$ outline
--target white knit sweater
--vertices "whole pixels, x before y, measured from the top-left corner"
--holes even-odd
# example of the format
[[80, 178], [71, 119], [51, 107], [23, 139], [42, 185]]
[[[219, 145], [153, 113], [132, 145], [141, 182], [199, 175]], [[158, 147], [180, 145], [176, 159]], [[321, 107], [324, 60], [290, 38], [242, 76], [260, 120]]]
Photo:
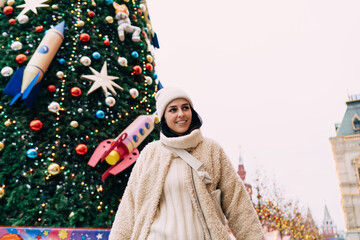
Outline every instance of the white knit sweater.
[[166, 177], [164, 186], [160, 201], [154, 221], [150, 229], [150, 232], [147, 240], [200, 240], [205, 239], [202, 224], [192, 204], [190, 195], [187, 190], [185, 180], [187, 167], [189, 167], [185, 161], [181, 158], [177, 158], [172, 160], [168, 173]]

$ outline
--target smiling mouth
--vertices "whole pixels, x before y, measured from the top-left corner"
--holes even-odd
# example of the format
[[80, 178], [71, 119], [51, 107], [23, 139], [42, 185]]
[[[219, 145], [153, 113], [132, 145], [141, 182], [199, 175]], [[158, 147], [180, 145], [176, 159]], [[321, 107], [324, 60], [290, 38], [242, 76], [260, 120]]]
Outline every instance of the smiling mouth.
[[183, 124], [187, 122], [188, 121], [183, 120], [185, 121], [181, 121], [175, 122], [178, 124]]

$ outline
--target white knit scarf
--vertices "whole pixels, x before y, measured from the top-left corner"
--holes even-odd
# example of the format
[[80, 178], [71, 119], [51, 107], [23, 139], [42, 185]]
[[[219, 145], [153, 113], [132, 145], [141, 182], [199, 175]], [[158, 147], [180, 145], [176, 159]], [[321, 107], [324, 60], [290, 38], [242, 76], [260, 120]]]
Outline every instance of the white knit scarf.
[[160, 141], [171, 151], [182, 159], [194, 169], [201, 180], [206, 184], [212, 183], [212, 179], [208, 173], [204, 168], [203, 163], [190, 154], [186, 149], [195, 148], [203, 139], [200, 129], [196, 129], [189, 134], [184, 136], [174, 137], [170, 138], [161, 133], [160, 137]]

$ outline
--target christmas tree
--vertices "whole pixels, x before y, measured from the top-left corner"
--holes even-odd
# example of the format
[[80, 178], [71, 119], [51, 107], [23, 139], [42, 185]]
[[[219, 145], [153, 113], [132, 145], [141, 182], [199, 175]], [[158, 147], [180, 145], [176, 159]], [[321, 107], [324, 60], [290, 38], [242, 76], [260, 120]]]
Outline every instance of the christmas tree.
[[[54, 0], [50, 2], [43, 0], [0, 0], [0, 40], [1, 46], [0, 75], [0, 150], [0, 225], [19, 226], [110, 227], [127, 182], [132, 166], [116, 175], [110, 175], [102, 182], [102, 175], [110, 166], [105, 161], [91, 168], [87, 163], [98, 145], [106, 139], [114, 139], [140, 115], [151, 115], [154, 111], [154, 95], [158, 89], [157, 78], [154, 69], [154, 47], [158, 47], [157, 39], [150, 22], [146, 2], [135, 0]], [[139, 150], [148, 142], [157, 138], [158, 134], [154, 131], [140, 145]]]

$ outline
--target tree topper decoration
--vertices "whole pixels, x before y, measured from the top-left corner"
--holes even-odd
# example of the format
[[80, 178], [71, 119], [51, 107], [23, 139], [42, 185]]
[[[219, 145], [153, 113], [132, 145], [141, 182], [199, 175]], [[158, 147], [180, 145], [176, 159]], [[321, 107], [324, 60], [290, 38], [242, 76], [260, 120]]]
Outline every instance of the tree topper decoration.
[[82, 74], [81, 79], [85, 79], [90, 80], [95, 82], [93, 84], [87, 93], [87, 95], [88, 95], [100, 87], [101, 87], [106, 97], [108, 96], [108, 89], [115, 95], [117, 94], [114, 88], [112, 87], [115, 87], [121, 90], [123, 90], [124, 89], [112, 81], [113, 80], [117, 79], [120, 77], [112, 76], [108, 76], [107, 73], [107, 62], [105, 61], [101, 70], [100, 73], [91, 67], [89, 67], [92, 72], [95, 75], [83, 75]]
[[50, 6], [47, 4], [42, 4], [49, 1], [47, 0], [25, 0], [25, 4], [20, 5], [15, 8], [23, 8], [23, 9], [18, 16], [19, 17], [23, 15], [29, 11], [31, 10], [33, 12], [37, 15], [37, 8], [46, 8]]

